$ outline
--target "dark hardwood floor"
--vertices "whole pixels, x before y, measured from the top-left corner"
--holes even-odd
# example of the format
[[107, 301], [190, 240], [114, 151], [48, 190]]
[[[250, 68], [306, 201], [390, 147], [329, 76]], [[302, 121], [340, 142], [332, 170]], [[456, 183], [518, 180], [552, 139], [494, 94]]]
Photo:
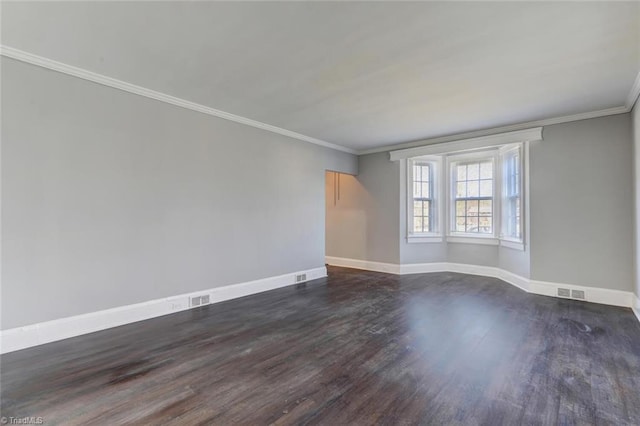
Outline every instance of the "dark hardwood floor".
[[450, 273], [398, 276], [330, 267], [328, 278], [7, 354], [1, 357], [1, 416], [41, 416], [46, 424], [280, 424], [343, 424], [551, 425], [593, 424], [640, 425], [640, 324], [629, 309], [530, 295], [496, 279]]

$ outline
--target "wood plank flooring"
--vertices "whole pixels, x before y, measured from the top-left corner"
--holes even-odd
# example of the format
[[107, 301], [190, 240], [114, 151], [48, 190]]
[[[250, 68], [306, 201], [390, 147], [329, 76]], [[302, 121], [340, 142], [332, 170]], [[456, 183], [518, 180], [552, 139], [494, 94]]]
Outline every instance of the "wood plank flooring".
[[327, 278], [8, 354], [1, 357], [1, 410], [4, 417], [41, 416], [46, 424], [180, 424], [260, 425], [319, 424], [329, 425], [366, 424], [528, 425], [583, 424], [640, 425], [640, 324], [629, 309], [530, 295], [496, 279], [450, 273], [399, 276], [331, 267]]

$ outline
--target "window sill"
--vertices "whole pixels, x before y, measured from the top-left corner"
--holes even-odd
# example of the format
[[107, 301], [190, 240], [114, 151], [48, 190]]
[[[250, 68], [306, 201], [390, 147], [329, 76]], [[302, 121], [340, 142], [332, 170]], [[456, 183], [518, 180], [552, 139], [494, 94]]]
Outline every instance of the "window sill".
[[443, 237], [440, 235], [409, 235], [407, 238], [407, 243], [413, 244], [414, 243], [439, 243], [443, 241]]
[[500, 246], [520, 251], [524, 251], [525, 250], [525, 246], [523, 242], [521, 241], [504, 239], [500, 239]]
[[471, 244], [490, 245], [495, 246], [499, 245], [499, 240], [492, 236], [467, 236], [469, 235], [462, 236], [458, 236], [452, 235], [447, 237], [447, 242], [452, 243], [464, 243]]

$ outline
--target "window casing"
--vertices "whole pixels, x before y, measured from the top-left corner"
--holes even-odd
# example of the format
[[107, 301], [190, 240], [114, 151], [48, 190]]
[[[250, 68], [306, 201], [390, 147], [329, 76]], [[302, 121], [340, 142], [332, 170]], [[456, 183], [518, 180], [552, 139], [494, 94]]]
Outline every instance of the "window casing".
[[450, 234], [488, 236], [494, 236], [494, 209], [495, 163], [493, 155], [484, 157], [455, 160], [450, 162], [451, 178], [451, 213]]

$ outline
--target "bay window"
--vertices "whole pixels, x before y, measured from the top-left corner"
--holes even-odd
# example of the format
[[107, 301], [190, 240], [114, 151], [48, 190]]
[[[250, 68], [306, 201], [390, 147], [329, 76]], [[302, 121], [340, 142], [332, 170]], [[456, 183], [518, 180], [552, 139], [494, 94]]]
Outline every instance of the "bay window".
[[[409, 242], [434, 242], [442, 240], [441, 233], [445, 234], [448, 242], [500, 245], [520, 250], [524, 249], [523, 232], [523, 143], [516, 143], [486, 149], [410, 158], [407, 162], [407, 229]], [[440, 236], [440, 239], [414, 241], [427, 236]], [[442, 163], [446, 172], [440, 172]], [[439, 191], [440, 186], [447, 190]]]

